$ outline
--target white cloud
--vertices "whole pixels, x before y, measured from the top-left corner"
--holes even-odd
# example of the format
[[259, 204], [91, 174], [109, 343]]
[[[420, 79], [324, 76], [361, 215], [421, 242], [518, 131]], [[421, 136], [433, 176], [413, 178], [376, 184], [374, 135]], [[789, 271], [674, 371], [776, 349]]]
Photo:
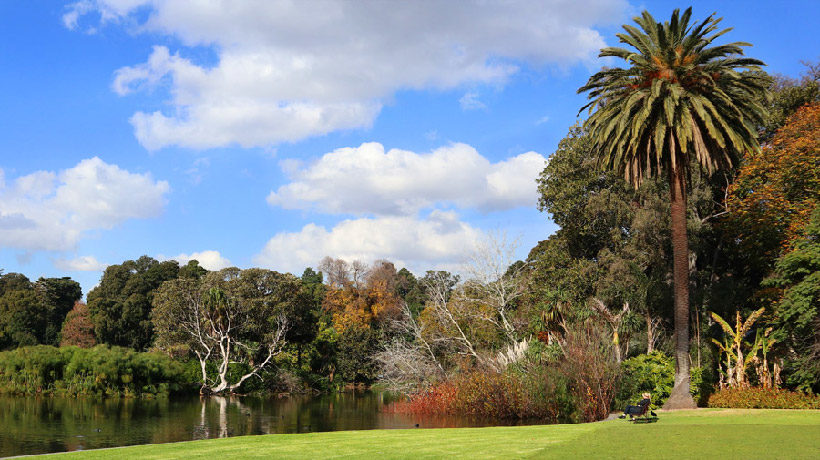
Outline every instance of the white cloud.
[[[233, 266], [233, 264], [226, 258], [222, 257], [218, 251], [212, 250], [206, 250], [204, 251], [188, 254], [183, 253], [171, 258], [177, 261], [182, 265], [186, 264], [191, 260], [197, 260], [200, 266], [208, 270], [214, 271]], [[160, 260], [165, 257], [159, 256]]]
[[356, 148], [341, 148], [326, 154], [309, 166], [289, 171], [292, 181], [268, 195], [269, 204], [287, 209], [312, 209], [337, 214], [406, 215], [441, 204], [451, 204], [488, 211], [504, 210], [522, 206], [534, 206], [537, 199], [535, 180], [544, 167], [546, 158], [535, 152], [528, 152], [493, 164], [467, 144], [455, 144], [422, 154], [396, 149], [386, 151], [381, 143], [366, 143]]
[[61, 270], [68, 271], [99, 271], [104, 270], [107, 266], [107, 264], [100, 263], [94, 256], [81, 256], [73, 259], [58, 259], [54, 261], [55, 267]]
[[471, 110], [482, 109], [486, 108], [486, 105], [480, 101], [476, 92], [466, 92], [459, 100], [460, 107], [464, 110]]
[[[502, 84], [523, 65], [570, 64], [592, 58], [605, 43], [593, 26], [618, 22], [628, 6], [626, 0], [555, 0], [548, 2], [427, 1], [375, 2], [338, 1], [302, 2], [264, 0], [244, 1], [83, 0], [69, 8], [62, 21], [74, 30], [85, 16], [99, 17], [99, 23], [125, 23], [132, 31], [172, 36], [183, 44], [177, 51], [158, 45], [145, 63], [119, 68], [112, 87], [122, 95], [145, 87], [168, 86], [171, 108], [166, 111], [139, 111], [131, 119], [138, 140], [149, 150], [171, 145], [200, 148], [230, 145], [263, 146], [342, 130], [370, 126], [384, 104], [398, 89], [451, 89], [474, 84]], [[198, 62], [186, 56], [188, 47], [209, 46], [216, 52], [216, 62]]]
[[253, 262], [260, 266], [280, 271], [287, 271], [299, 274], [305, 267], [314, 266], [325, 256], [369, 262], [379, 259], [387, 259], [416, 271], [438, 268], [451, 269], [465, 261], [481, 234], [478, 230], [463, 222], [452, 212], [433, 211], [424, 220], [413, 217], [387, 217], [344, 220], [329, 230], [311, 223], [303, 227], [299, 232], [281, 232], [269, 240], [261, 252], [254, 257]]
[[112, 228], [129, 219], [156, 217], [163, 210], [170, 187], [166, 181], [154, 181], [149, 174], [131, 173], [95, 157], [82, 161], [72, 168], [60, 172], [40, 171], [16, 178], [8, 185], [0, 174], [0, 248], [13, 248], [27, 250], [50, 250], [59, 251], [72, 249], [87, 231]]

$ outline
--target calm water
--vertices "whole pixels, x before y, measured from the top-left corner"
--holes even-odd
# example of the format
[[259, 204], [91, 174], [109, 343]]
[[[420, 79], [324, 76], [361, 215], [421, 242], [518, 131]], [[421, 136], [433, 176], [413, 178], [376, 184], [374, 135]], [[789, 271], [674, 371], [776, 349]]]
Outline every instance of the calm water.
[[382, 412], [382, 408], [394, 400], [388, 393], [365, 392], [361, 393], [345, 393], [312, 397], [261, 398], [255, 397], [217, 397], [179, 396], [163, 400], [105, 399], [0, 396], [0, 457], [150, 443], [159, 443], [258, 434], [345, 430], [409, 428], [455, 427], [495, 425], [495, 421], [448, 417], [407, 416]]

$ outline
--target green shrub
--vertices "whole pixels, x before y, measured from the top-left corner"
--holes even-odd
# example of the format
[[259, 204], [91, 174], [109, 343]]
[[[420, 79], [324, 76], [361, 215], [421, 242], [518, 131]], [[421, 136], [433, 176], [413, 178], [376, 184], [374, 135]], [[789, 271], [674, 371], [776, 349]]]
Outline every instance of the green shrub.
[[101, 345], [88, 349], [72, 346], [59, 348], [45, 345], [37, 345], [0, 353], [0, 393], [23, 394], [51, 394], [113, 396], [117, 395], [132, 396], [142, 396], [163, 395], [176, 390], [185, 384], [183, 366], [164, 355], [157, 353], [143, 353], [124, 348]]
[[[645, 392], [652, 393], [652, 407], [657, 408], [662, 406], [668, 398], [674, 385], [674, 376], [675, 370], [673, 358], [659, 351], [653, 351], [652, 353], [639, 355], [621, 362], [621, 384], [616, 395], [616, 408], [621, 408], [628, 404], [632, 404], [641, 399], [641, 394]], [[703, 376], [702, 368], [691, 368], [690, 392], [697, 401], [702, 386]]]
[[799, 392], [795, 392], [782, 389], [769, 389], [756, 387], [748, 388], [728, 388], [719, 390], [710, 396], [708, 402], [708, 407], [729, 408], [756, 408], [779, 409], [820, 409], [820, 396]]

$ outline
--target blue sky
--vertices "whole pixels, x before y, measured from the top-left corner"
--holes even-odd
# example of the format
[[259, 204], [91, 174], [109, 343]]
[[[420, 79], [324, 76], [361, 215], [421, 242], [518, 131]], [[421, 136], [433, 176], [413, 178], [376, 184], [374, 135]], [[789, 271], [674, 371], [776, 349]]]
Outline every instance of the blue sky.
[[[208, 268], [259, 266], [298, 273], [327, 255], [369, 261], [385, 257], [418, 273], [434, 268], [457, 269], [484, 233], [502, 231], [519, 240], [519, 257], [556, 228], [536, 207], [535, 178], [573, 122], [584, 98], [574, 93], [602, 63], [595, 57], [600, 46], [616, 43], [618, 27], [645, 7], [662, 20], [680, 3], [613, 0], [514, 2], [505, 6], [464, 2], [215, 2], [142, 0], [0, 2], [0, 204], [0, 269], [30, 276], [72, 276], [88, 290], [98, 282], [104, 266], [147, 254], [157, 258], [197, 258]], [[800, 61], [820, 59], [820, 40], [816, 31], [820, 1], [747, 1], [695, 2], [694, 17], [700, 19], [715, 10], [733, 30], [726, 39], [754, 43], [746, 54], [766, 61], [769, 71], [795, 77], [803, 70]]]

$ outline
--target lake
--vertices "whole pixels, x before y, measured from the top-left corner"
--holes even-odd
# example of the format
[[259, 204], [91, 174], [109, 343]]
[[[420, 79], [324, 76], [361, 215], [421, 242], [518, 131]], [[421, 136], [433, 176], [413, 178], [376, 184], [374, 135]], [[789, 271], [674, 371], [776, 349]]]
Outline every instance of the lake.
[[383, 408], [394, 400], [395, 396], [381, 392], [348, 392], [315, 396], [266, 397], [203, 397], [187, 395], [154, 400], [117, 398], [109, 399], [81, 398], [0, 396], [0, 457], [154, 443], [161, 443], [233, 436], [280, 433], [298, 433], [322, 431], [378, 429], [406, 429], [444, 427], [488, 426], [509, 423], [460, 417], [412, 416], [384, 412]]

